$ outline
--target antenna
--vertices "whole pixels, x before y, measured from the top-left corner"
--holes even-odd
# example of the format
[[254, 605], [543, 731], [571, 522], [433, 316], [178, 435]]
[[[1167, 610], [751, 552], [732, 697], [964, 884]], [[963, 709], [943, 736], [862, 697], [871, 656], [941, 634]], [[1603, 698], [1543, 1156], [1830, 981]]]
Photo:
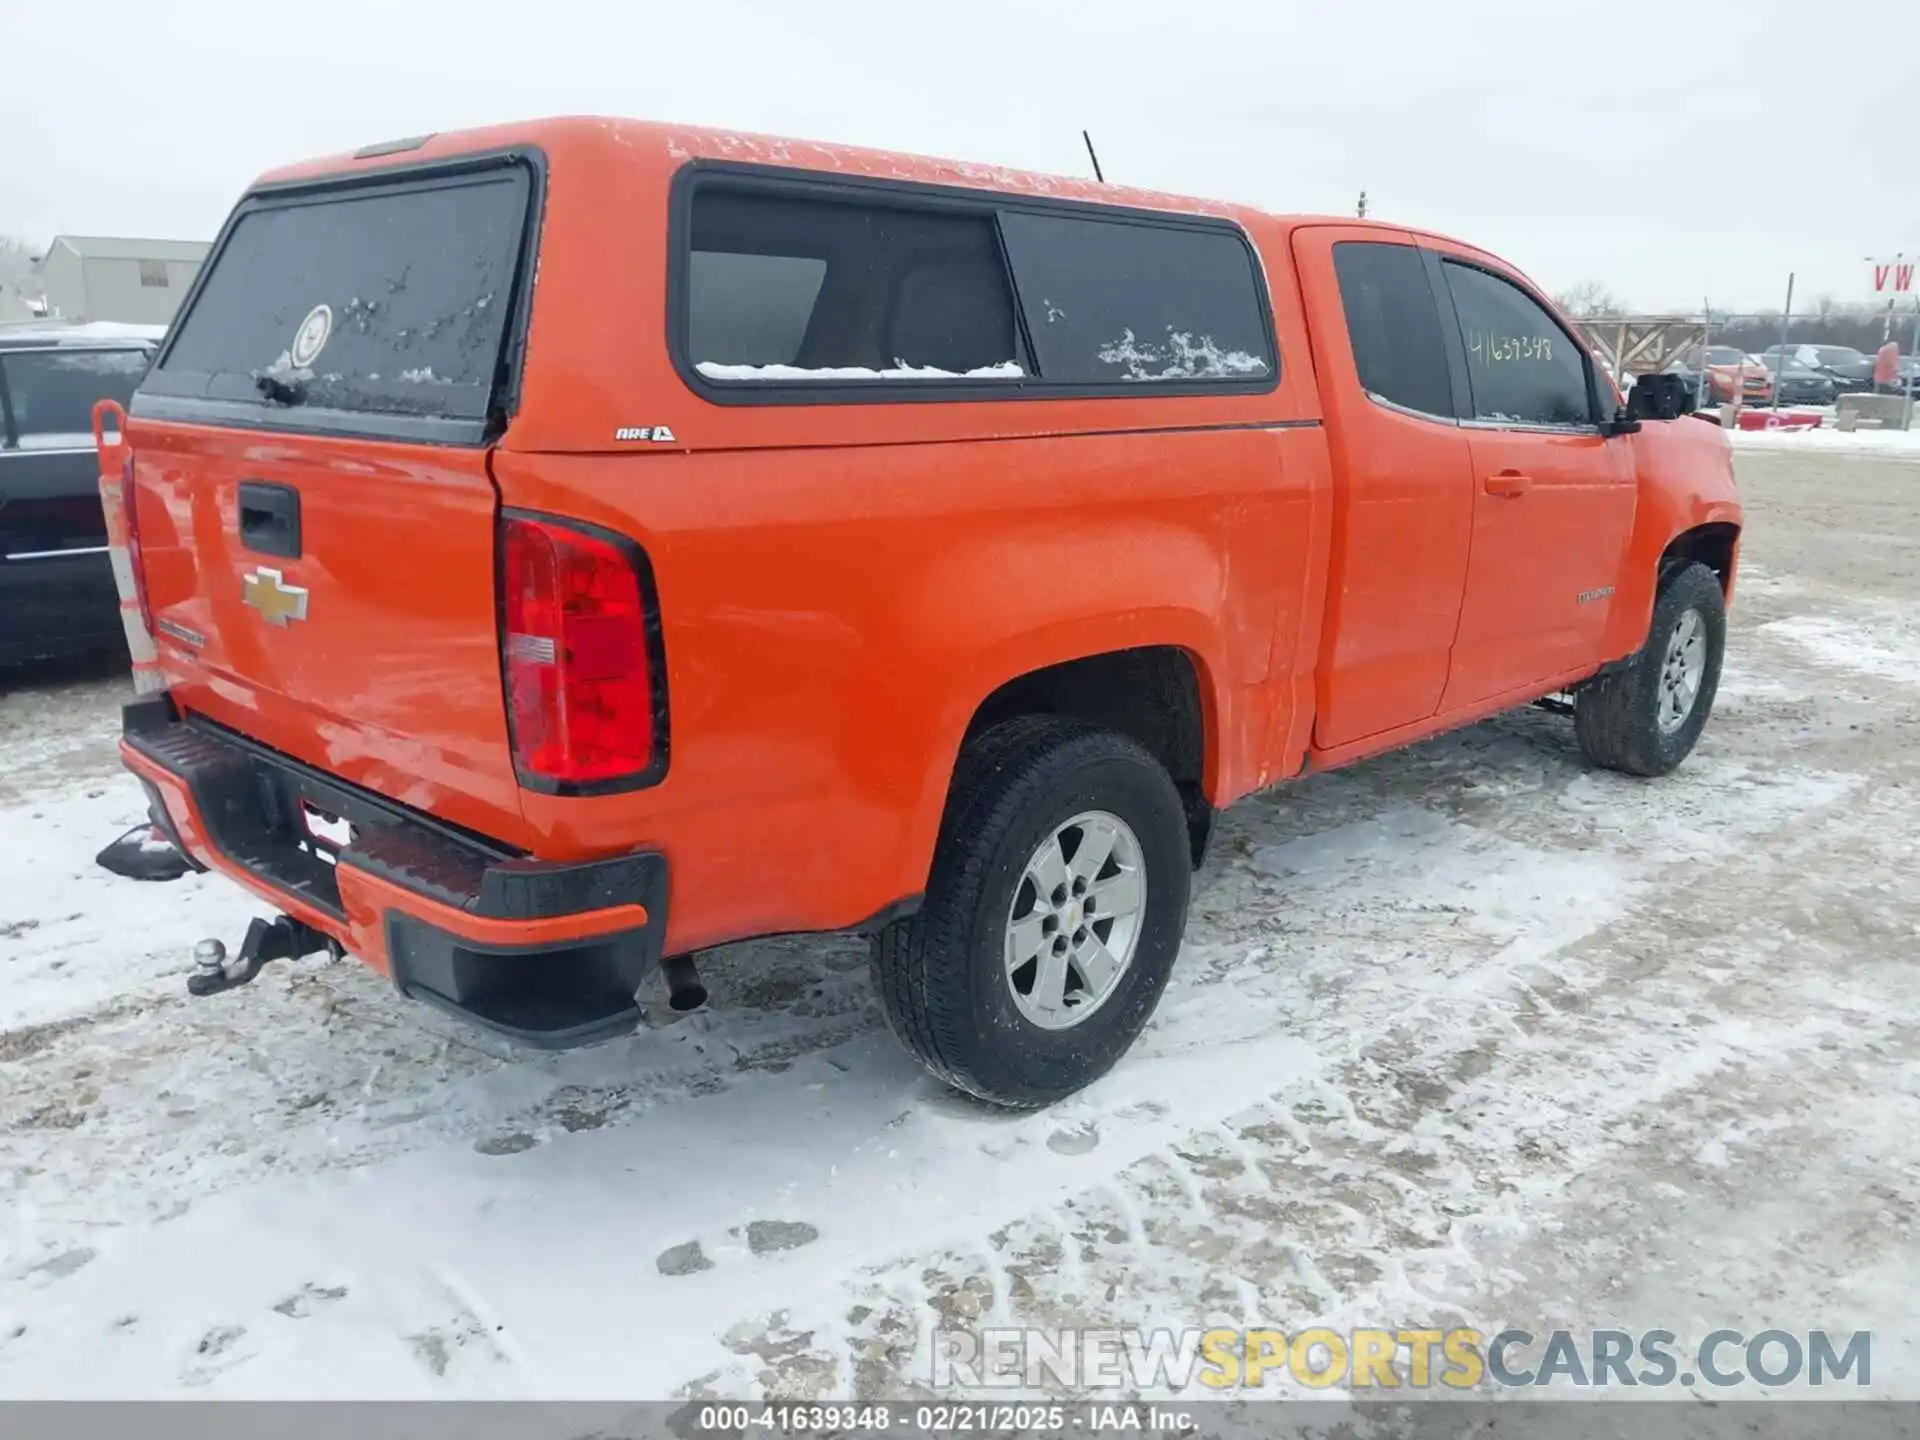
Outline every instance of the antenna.
[[1359, 193], [1356, 213], [1358, 218], [1366, 218], [1368, 209], [1367, 193], [1363, 188]]
[[1104, 176], [1089, 132], [1083, 128], [1083, 139], [1093, 167], [1098, 182], [1104, 184]]

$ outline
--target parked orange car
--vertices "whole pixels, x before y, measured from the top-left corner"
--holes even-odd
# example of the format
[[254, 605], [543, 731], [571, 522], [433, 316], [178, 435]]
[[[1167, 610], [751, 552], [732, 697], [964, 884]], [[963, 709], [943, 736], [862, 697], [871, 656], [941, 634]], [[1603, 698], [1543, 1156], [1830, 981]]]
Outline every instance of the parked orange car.
[[328, 947], [360, 956], [410, 994], [537, 1043], [574, 1043], [631, 1026], [636, 992], [663, 963], [677, 1005], [699, 1003], [696, 951], [770, 932], [871, 932], [876, 986], [900, 1039], [939, 1076], [989, 1101], [1030, 1106], [1073, 1092], [1113, 1064], [1144, 1026], [1170, 973], [1215, 813], [1241, 796], [1570, 689], [1579, 744], [1595, 764], [1656, 776], [1690, 752], [1714, 702], [1741, 521], [1726, 438], [1713, 425], [1632, 415], [1537, 287], [1478, 248], [1385, 224], [1293, 217], [1002, 169], [664, 125], [574, 118], [380, 146], [268, 175], [238, 205], [131, 409], [124, 466], [140, 587], [170, 690], [129, 708], [122, 751], [185, 851], [275, 906], [234, 956], [205, 944], [196, 994], [244, 983], [266, 959]]
[[1775, 378], [1765, 361], [1731, 346], [1708, 346], [1684, 356], [1673, 368], [1674, 373], [1688, 374], [1698, 385], [1701, 366], [1705, 365], [1706, 391], [1704, 402], [1712, 405], [1735, 404], [1766, 406], [1774, 402]]

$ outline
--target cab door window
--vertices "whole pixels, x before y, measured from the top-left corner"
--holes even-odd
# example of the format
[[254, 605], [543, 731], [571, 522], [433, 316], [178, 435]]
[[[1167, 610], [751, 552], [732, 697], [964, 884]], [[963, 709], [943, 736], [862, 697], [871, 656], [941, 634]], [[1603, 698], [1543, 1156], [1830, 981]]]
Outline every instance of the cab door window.
[[1474, 421], [1505, 426], [1590, 427], [1596, 420], [1586, 357], [1578, 343], [1541, 305], [1517, 285], [1474, 266], [1443, 259], [1442, 267], [1455, 308], [1464, 349]]

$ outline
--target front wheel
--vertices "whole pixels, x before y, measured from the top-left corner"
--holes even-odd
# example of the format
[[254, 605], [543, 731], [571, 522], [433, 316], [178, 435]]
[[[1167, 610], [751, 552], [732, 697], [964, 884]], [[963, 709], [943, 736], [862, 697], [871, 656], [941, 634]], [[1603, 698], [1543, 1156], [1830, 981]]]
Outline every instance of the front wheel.
[[1588, 683], [1575, 694], [1575, 734], [1583, 752], [1592, 764], [1648, 778], [1670, 773], [1691, 753], [1710, 715], [1721, 671], [1726, 631], [1724, 594], [1717, 576], [1706, 566], [1691, 562], [1669, 573], [1657, 598], [1647, 641], [1623, 666]]
[[983, 1100], [1018, 1109], [1038, 1106], [1074, 1093], [1108, 1070], [1138, 1037], [1159, 999], [1180, 944], [1188, 904], [1191, 852], [1185, 814], [1175, 785], [1154, 757], [1130, 738], [1057, 717], [1021, 717], [990, 729], [966, 746], [956, 773], [922, 909], [882, 931], [873, 948], [873, 974], [890, 1026], [909, 1051], [939, 1078]]

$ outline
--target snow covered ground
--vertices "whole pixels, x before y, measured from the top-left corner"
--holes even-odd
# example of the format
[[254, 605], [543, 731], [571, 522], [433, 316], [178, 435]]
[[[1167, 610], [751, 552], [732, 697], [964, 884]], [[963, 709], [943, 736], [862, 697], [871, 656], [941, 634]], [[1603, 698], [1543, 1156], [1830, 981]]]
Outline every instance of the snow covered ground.
[[1839, 455], [1854, 454], [1885, 454], [1920, 458], [1920, 430], [1872, 430], [1838, 431], [1828, 422], [1820, 426], [1797, 430], [1729, 431], [1729, 435], [1735, 450], [1778, 450]]
[[633, 1038], [557, 1057], [516, 1050], [402, 1000], [356, 962], [276, 964], [246, 991], [195, 1002], [183, 990], [194, 940], [236, 936], [255, 907], [214, 878], [143, 887], [94, 869], [90, 857], [143, 808], [112, 756], [117, 681], [38, 678], [0, 697], [0, 1396], [897, 1396], [926, 1390], [934, 1325], [1526, 1326], [1873, 1330], [1873, 1395], [1920, 1398], [1920, 817], [1911, 801], [1920, 766], [1920, 466], [1793, 437], [1737, 437], [1753, 520], [1721, 706], [1697, 756], [1672, 780], [1647, 784], [1583, 768], [1565, 720], [1532, 710], [1244, 803], [1225, 816], [1171, 990], [1136, 1053], [1083, 1097], [1036, 1116], [987, 1112], [925, 1080], [883, 1031], [857, 942], [790, 939], [706, 956], [710, 1012], [653, 1021]]

